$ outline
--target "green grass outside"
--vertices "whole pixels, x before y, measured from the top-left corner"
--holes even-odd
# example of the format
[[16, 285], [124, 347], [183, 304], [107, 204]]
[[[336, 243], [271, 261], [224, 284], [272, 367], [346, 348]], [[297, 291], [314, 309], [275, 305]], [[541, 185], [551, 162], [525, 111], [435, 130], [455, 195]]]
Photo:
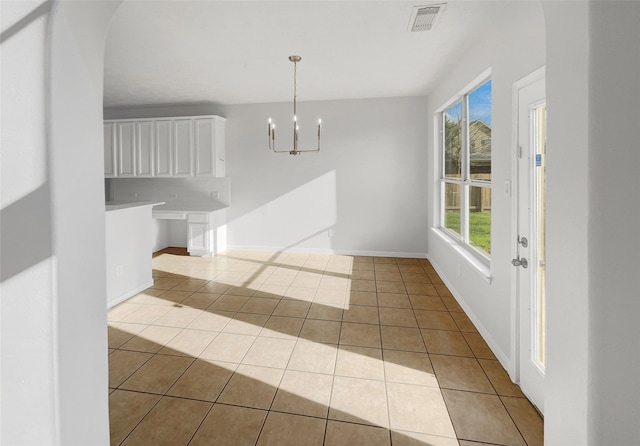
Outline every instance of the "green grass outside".
[[[484, 211], [480, 212], [469, 212], [469, 222], [470, 244], [490, 254], [491, 244], [490, 234], [491, 226], [491, 211]], [[447, 211], [445, 214], [445, 227], [459, 234], [460, 232], [460, 214], [456, 211]]]

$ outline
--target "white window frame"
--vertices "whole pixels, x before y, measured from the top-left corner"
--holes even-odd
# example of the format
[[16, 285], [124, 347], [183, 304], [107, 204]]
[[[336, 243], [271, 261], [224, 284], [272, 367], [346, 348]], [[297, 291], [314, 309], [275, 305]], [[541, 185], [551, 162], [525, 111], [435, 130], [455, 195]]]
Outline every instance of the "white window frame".
[[[469, 239], [469, 192], [471, 187], [492, 188], [491, 180], [470, 179], [470, 145], [468, 131], [468, 95], [491, 79], [491, 71], [487, 70], [471, 82], [456, 95], [436, 110], [435, 116], [436, 152], [436, 162], [439, 167], [437, 183], [439, 201], [435, 199], [436, 205], [435, 211], [436, 223], [435, 232], [457, 251], [484, 275], [487, 280], [491, 279], [490, 273], [491, 261], [490, 254], [472, 245]], [[462, 143], [461, 178], [445, 177], [445, 158], [444, 135], [445, 127], [444, 112], [458, 102], [462, 103], [461, 115], [463, 124], [461, 134]], [[445, 227], [445, 198], [446, 184], [454, 184], [459, 186], [460, 194], [460, 235]]]

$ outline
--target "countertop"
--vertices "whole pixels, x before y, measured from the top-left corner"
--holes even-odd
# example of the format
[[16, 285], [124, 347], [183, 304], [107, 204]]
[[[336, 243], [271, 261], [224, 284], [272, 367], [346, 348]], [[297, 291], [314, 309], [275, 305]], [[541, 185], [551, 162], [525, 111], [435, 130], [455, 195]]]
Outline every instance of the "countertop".
[[162, 205], [166, 202], [160, 201], [148, 201], [130, 202], [126, 202], [110, 201], [105, 203], [105, 207], [107, 212], [112, 211], [125, 209], [137, 207], [150, 206]]
[[168, 211], [191, 212], [212, 212], [229, 207], [225, 204], [217, 201], [203, 202], [177, 201], [171, 201], [154, 207], [153, 211]]

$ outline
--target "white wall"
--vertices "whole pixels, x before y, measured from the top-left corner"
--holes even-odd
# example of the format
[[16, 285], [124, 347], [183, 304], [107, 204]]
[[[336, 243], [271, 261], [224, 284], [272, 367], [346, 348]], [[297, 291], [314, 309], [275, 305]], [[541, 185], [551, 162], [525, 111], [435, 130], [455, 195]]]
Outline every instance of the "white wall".
[[[386, 99], [304, 102], [298, 104], [301, 129], [301, 148], [314, 148], [318, 116], [323, 118], [321, 153], [296, 156], [269, 153], [266, 132], [267, 119], [270, 115], [277, 123], [277, 146], [282, 149], [291, 147], [290, 125], [292, 103], [221, 106], [201, 104], [166, 107], [111, 109], [104, 111], [111, 118], [153, 117], [218, 113], [227, 118], [226, 137], [227, 175], [231, 180], [231, 206], [228, 212], [228, 242], [230, 248], [261, 248], [332, 252], [366, 253], [424, 256], [426, 249], [426, 144], [428, 129], [425, 98], [394, 98]], [[115, 199], [124, 198], [139, 180], [119, 180], [114, 180]], [[165, 180], [151, 180], [156, 186]], [[334, 235], [329, 237], [330, 228]]]
[[598, 2], [591, 5], [589, 21], [590, 28], [589, 93], [589, 148], [588, 189], [589, 213], [588, 217], [589, 291], [589, 348], [588, 407], [587, 420], [590, 444], [636, 445], [640, 438], [640, 325], [640, 294], [637, 281], [640, 270], [640, 236], [638, 232], [640, 217], [640, 147], [638, 133], [638, 105], [640, 101], [640, 2]]
[[0, 416], [0, 443], [5, 444], [108, 444], [107, 365], [105, 254], [102, 164], [102, 81], [104, 44], [108, 22], [120, 2], [2, 2], [2, 173], [1, 212], [2, 234], [1, 317], [2, 361], [1, 366], [2, 410]]
[[[512, 307], [511, 284], [512, 267], [510, 263], [513, 248], [512, 231], [512, 198], [502, 195], [502, 185], [505, 180], [512, 180], [512, 91], [513, 83], [545, 64], [545, 51], [544, 18], [540, 4], [535, 2], [504, 2], [504, 17], [496, 18], [495, 27], [483, 37], [470, 44], [465, 54], [460, 54], [450, 71], [430, 94], [428, 112], [431, 123], [435, 112], [487, 69], [492, 69], [492, 204], [491, 283], [456, 251], [435, 233], [429, 232], [429, 257], [445, 281], [470, 315], [498, 358], [508, 371], [513, 371], [512, 344]], [[426, 161], [429, 189], [429, 226], [436, 225], [432, 203], [439, 203], [437, 178], [439, 174], [438, 167], [434, 161], [436, 147], [432, 136], [429, 140], [429, 156]], [[430, 134], [434, 135], [433, 124], [429, 125]]]

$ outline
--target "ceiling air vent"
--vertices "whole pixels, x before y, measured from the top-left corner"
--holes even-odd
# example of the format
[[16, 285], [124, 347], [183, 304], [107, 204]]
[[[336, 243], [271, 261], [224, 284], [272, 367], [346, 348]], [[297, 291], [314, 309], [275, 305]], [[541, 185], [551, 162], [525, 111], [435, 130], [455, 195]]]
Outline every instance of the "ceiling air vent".
[[444, 9], [445, 4], [438, 4], [440, 5], [419, 6], [415, 7], [414, 6], [409, 24], [409, 31], [413, 32], [430, 30], [436, 22]]

